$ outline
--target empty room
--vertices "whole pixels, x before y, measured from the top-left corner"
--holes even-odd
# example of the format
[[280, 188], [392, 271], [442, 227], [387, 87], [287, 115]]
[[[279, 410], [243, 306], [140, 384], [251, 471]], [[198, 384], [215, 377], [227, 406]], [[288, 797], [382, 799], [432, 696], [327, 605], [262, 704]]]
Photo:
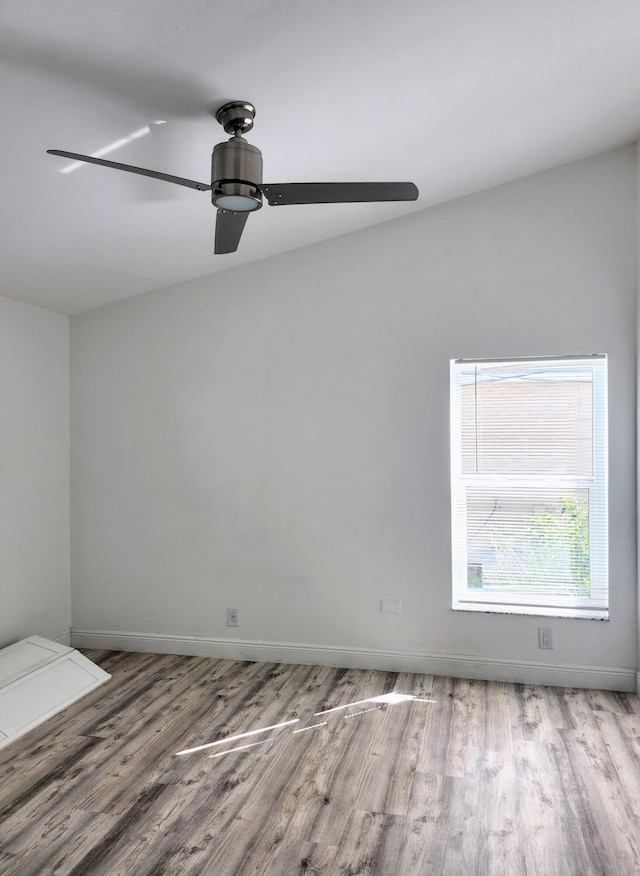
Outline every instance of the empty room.
[[93, 876], [629, 876], [640, 873], [640, 707], [637, 486], [640, 67], [640, 5], [625, 0], [323, 2], [251, 0], [242, 3], [8, 0], [0, 5], [3, 157], [0, 167], [0, 875]]

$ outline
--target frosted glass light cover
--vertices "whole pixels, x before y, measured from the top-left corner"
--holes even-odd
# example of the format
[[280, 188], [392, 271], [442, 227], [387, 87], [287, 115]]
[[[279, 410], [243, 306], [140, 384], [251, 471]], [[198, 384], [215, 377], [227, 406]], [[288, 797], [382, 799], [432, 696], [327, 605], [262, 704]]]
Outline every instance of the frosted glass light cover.
[[217, 208], [235, 212], [246, 212], [256, 210], [261, 204], [254, 199], [238, 195], [222, 195], [216, 199], [215, 203]]

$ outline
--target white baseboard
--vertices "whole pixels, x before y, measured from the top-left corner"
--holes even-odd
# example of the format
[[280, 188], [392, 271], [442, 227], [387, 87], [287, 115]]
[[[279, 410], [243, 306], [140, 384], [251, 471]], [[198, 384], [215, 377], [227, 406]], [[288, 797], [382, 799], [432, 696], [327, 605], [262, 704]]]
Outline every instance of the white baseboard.
[[293, 643], [268, 642], [121, 631], [88, 630], [71, 628], [71, 643], [74, 648], [90, 648], [157, 653], [170, 653], [248, 661], [308, 664], [430, 674], [442, 676], [633, 692], [640, 689], [635, 670], [624, 668], [514, 661], [465, 655], [383, 650]]
[[70, 647], [71, 633], [70, 629], [67, 629], [61, 633], [57, 636], [52, 638], [51, 640]]
[[638, 697], [640, 697], [640, 669], [636, 672], [635, 687], [635, 691]]

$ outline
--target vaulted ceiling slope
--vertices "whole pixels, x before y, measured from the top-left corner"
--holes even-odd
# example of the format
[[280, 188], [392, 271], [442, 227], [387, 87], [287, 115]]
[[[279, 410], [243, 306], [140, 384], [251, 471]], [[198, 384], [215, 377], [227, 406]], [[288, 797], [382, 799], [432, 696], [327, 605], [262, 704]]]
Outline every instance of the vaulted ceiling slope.
[[[243, 0], [237, 3], [179, 0], [4, 0], [0, 5], [0, 58], [3, 159], [0, 163], [0, 294], [70, 314], [329, 238], [633, 141], [640, 130], [640, 4], [634, 0], [485, 0], [324, 0], [320, 4], [295, 0]], [[213, 256], [214, 211], [209, 194], [90, 165], [62, 173], [68, 162], [46, 154], [48, 148], [91, 154], [124, 141], [108, 155], [113, 160], [209, 182], [211, 148], [226, 137], [211, 112], [230, 99], [250, 100], [257, 108], [255, 127], [246, 138], [262, 150], [267, 182], [412, 180], [421, 191], [417, 202], [267, 207], [250, 218], [238, 253]]]

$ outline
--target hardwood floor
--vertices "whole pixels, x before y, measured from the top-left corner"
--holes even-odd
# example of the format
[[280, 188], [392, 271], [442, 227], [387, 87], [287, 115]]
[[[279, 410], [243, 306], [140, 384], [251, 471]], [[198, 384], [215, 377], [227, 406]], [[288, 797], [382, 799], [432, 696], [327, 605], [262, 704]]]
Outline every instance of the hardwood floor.
[[246, 663], [179, 656], [90, 651], [85, 653], [114, 676], [111, 681], [0, 753], [0, 875], [65, 874], [99, 876], [161, 876], [179, 874], [214, 876], [415, 876], [596, 876], [640, 875], [640, 701], [635, 695], [323, 667]]

